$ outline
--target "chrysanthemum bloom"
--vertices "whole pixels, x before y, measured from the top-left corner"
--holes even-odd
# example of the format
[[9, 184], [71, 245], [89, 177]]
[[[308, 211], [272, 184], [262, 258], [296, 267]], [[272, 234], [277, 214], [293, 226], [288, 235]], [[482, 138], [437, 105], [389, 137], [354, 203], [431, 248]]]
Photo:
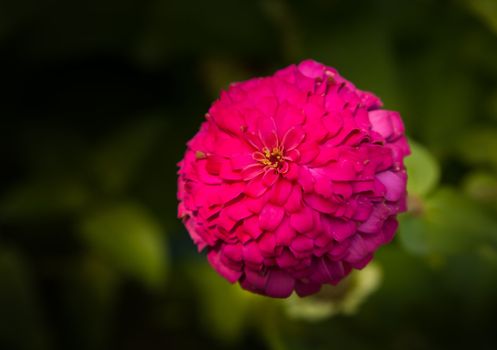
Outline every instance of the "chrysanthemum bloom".
[[317, 292], [323, 284], [338, 284], [353, 268], [361, 269], [371, 260], [376, 249], [392, 239], [397, 227], [396, 215], [406, 209], [406, 174], [402, 159], [410, 152], [399, 113], [381, 109], [382, 103], [375, 95], [358, 89], [338, 74], [336, 70], [311, 60], [279, 70], [272, 76], [232, 84], [211, 107], [198, 133], [189, 141], [185, 157], [179, 164], [179, 215], [200, 251], [206, 249], [209, 263], [231, 283], [238, 281], [244, 289], [273, 297], [287, 297], [295, 290], [301, 297]]

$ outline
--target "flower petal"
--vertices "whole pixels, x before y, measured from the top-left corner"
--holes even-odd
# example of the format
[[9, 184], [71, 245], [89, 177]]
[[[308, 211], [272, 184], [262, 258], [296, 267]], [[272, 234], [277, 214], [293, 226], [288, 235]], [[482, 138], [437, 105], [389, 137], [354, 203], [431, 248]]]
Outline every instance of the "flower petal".
[[272, 231], [276, 229], [280, 223], [284, 216], [284, 210], [282, 207], [274, 205], [275, 204], [267, 203], [263, 208], [260, 214], [259, 219], [259, 225], [262, 230]]
[[281, 270], [272, 270], [269, 274], [267, 282], [265, 291], [268, 296], [279, 298], [285, 298], [291, 295], [293, 291], [295, 284], [295, 279], [286, 272]]

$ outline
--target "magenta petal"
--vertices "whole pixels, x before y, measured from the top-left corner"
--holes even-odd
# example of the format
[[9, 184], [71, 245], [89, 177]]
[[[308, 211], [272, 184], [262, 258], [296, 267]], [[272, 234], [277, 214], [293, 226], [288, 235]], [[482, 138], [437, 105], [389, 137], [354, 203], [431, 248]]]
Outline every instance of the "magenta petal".
[[290, 245], [292, 241], [296, 236], [296, 232], [294, 228], [290, 225], [290, 220], [286, 218], [285, 218], [278, 227], [275, 232], [275, 234], [276, 244], [281, 245], [286, 245], [286, 246]]
[[303, 207], [302, 196], [302, 191], [300, 187], [301, 186], [293, 186], [292, 192], [291, 193], [284, 207], [287, 212], [292, 213], [298, 211]]
[[302, 187], [305, 193], [309, 192], [313, 192], [312, 191], [314, 187], [314, 179], [310, 171], [305, 167], [300, 167], [300, 169], [298, 177], [298, 181], [299, 183]]
[[262, 266], [263, 260], [264, 260], [263, 256], [262, 256], [257, 244], [253, 241], [244, 245], [242, 250], [243, 256], [245, 263], [254, 266], [258, 267]]
[[252, 213], [242, 199], [238, 201], [228, 206], [224, 209], [232, 220], [238, 221], [242, 219], [246, 218], [252, 215]]
[[284, 205], [290, 195], [290, 194], [292, 190], [292, 186], [291, 182], [285, 179], [279, 179], [276, 183], [272, 190], [271, 197], [271, 202], [275, 204], [280, 206]]
[[369, 118], [372, 125], [372, 130], [377, 132], [385, 138], [388, 138], [393, 132], [393, 126], [391, 122], [390, 116], [390, 112], [385, 110], [376, 110], [369, 112]]
[[262, 233], [263, 232], [259, 225], [259, 220], [257, 216], [253, 216], [249, 218], [248, 218], [243, 221], [243, 228], [252, 238], [257, 239]]
[[260, 271], [256, 271], [248, 268], [245, 269], [245, 274], [246, 282], [247, 282], [252, 286], [260, 290], [263, 290], [267, 283], [268, 275], [266, 272], [265, 274]]
[[298, 65], [298, 67], [299, 71], [304, 75], [310, 78], [315, 78], [320, 77], [324, 74], [325, 66], [320, 63], [313, 60], [306, 60], [302, 62]]
[[329, 232], [334, 239], [339, 242], [343, 241], [352, 235], [356, 232], [356, 225], [354, 222], [341, 220], [337, 219], [330, 220], [328, 228]]
[[275, 170], [267, 170], [263, 176], [262, 180], [263, 184], [267, 187], [272, 187], [279, 177], [279, 175], [277, 171]]
[[299, 232], [304, 233], [310, 230], [314, 227], [313, 214], [311, 209], [307, 208], [303, 208], [302, 210], [298, 212], [291, 215], [290, 218], [290, 223], [293, 228]]
[[254, 163], [254, 160], [250, 154], [250, 153], [246, 152], [244, 153], [236, 154], [230, 159], [231, 165], [235, 170], [241, 170], [250, 165]]
[[314, 246], [314, 241], [311, 239], [305, 236], [299, 236], [292, 242], [291, 247], [292, 251], [299, 252], [299, 253], [304, 252], [311, 252]]
[[262, 179], [258, 178], [254, 179], [247, 183], [245, 187], [244, 193], [252, 197], [259, 197], [265, 193], [267, 191], [268, 187], [264, 185]]
[[292, 150], [297, 147], [301, 144], [305, 137], [305, 131], [301, 128], [294, 127], [289, 130], [288, 130], [283, 138], [282, 144], [285, 150], [288, 151]]
[[401, 178], [398, 174], [391, 171], [385, 171], [376, 175], [376, 178], [385, 186], [386, 190], [386, 199], [390, 201], [398, 201], [402, 196], [405, 192], [405, 180]]
[[279, 267], [284, 268], [288, 268], [297, 265], [299, 261], [290, 251], [286, 250], [284, 250], [280, 255], [276, 257], [276, 261]]
[[264, 173], [264, 169], [262, 165], [259, 163], [253, 163], [249, 165], [242, 169], [241, 176], [245, 181], [248, 181], [253, 179]]
[[393, 136], [399, 136], [404, 134], [404, 125], [401, 118], [399, 113], [395, 112], [391, 112], [390, 116], [393, 129]]
[[381, 228], [384, 222], [391, 213], [391, 210], [387, 206], [383, 204], [379, 204], [374, 207], [372, 212], [369, 218], [362, 224], [358, 228], [359, 231], [367, 233], [374, 233], [378, 232]]
[[278, 226], [283, 218], [284, 214], [284, 210], [282, 207], [274, 205], [275, 204], [267, 203], [263, 208], [260, 214], [259, 219], [259, 225], [262, 230], [266, 230], [271, 231], [275, 230]]
[[332, 202], [331, 200], [327, 199], [315, 194], [306, 194], [304, 198], [306, 204], [308, 205], [312, 208], [322, 213], [329, 214], [334, 213], [337, 209], [337, 205]]
[[208, 260], [210, 263], [218, 273], [228, 280], [231, 284], [235, 282], [241, 277], [242, 273], [241, 271], [236, 271], [229, 268], [223, 264], [221, 263], [220, 258], [218, 252], [212, 250], [207, 254]]
[[308, 142], [303, 144], [297, 149], [300, 151], [300, 162], [303, 164], [307, 164], [313, 161], [319, 154], [319, 148], [313, 141], [312, 143]]
[[313, 283], [304, 283], [298, 280], [296, 282], [295, 289], [296, 293], [301, 297], [303, 297], [317, 293], [321, 288], [321, 284]]
[[244, 203], [251, 212], [255, 214], [259, 214], [265, 204], [265, 201], [263, 197], [255, 198], [248, 197], [244, 199]]
[[326, 198], [330, 198], [333, 193], [332, 187], [332, 183], [330, 179], [325, 177], [320, 177], [316, 179], [315, 188], [316, 193]]
[[370, 252], [366, 243], [360, 235], [356, 235], [351, 238], [351, 242], [345, 260], [350, 263], [358, 262], [362, 260], [367, 257]]
[[220, 200], [224, 203], [228, 202], [234, 199], [243, 193], [245, 187], [243, 183], [235, 182], [237, 183], [225, 184], [223, 185], [221, 189], [217, 189]]
[[286, 272], [281, 270], [273, 270], [269, 272], [269, 276], [267, 281], [265, 293], [269, 296], [277, 298], [285, 298], [290, 296], [293, 291], [295, 284], [295, 279]]
[[350, 265], [356, 269], [362, 269], [372, 260], [373, 256], [373, 254], [367, 254], [363, 259], [353, 262], [350, 263]]
[[323, 119], [323, 123], [329, 133], [329, 136], [332, 137], [336, 135], [341, 129], [343, 125], [343, 120], [335, 113], [328, 115], [324, 118]]
[[275, 253], [276, 241], [274, 235], [271, 233], [266, 233], [259, 239], [258, 246], [261, 252], [264, 257], [273, 257]]

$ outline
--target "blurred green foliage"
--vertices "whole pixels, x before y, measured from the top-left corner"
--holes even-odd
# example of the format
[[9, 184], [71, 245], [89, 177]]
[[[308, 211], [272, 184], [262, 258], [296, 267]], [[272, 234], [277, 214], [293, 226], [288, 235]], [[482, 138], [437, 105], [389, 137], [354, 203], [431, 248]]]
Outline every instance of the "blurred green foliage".
[[[218, 0], [210, 1], [142, 0], [93, 0], [82, 2], [7, 0], [0, 2], [0, 57], [4, 90], [0, 111], [3, 117], [0, 150], [2, 162], [0, 202], [0, 349], [186, 349], [193, 348], [232, 349], [432, 349], [459, 348], [494, 349], [497, 345], [497, 129], [497, 0], [380, 0], [372, 1], [318, 0]], [[288, 302], [251, 295], [219, 277], [199, 254], [176, 216], [176, 165], [213, 99], [231, 82], [265, 74], [305, 58], [313, 58], [336, 68], [359, 87], [379, 94], [387, 108], [401, 111], [412, 146], [412, 156], [406, 160], [409, 176], [409, 211], [401, 216], [399, 233], [393, 243], [379, 250], [374, 263], [382, 277], [376, 291], [333, 289], [308, 301], [337, 311], [354, 295], [365, 296], [349, 315], [322, 311], [307, 318], [290, 317]], [[296, 314], [312, 311], [304, 305]]]

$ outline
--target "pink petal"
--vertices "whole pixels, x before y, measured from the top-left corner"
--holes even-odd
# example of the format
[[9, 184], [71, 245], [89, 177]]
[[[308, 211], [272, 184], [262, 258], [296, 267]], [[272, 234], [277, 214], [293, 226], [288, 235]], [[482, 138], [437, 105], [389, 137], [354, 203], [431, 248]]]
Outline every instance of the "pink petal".
[[271, 202], [275, 204], [280, 206], [284, 205], [290, 195], [290, 194], [292, 190], [292, 183], [289, 181], [285, 179], [279, 179], [276, 183], [272, 190], [271, 197]]
[[248, 181], [253, 179], [264, 173], [264, 167], [259, 163], [254, 163], [249, 165], [242, 169], [241, 176], [245, 181]]
[[336, 284], [344, 278], [346, 274], [346, 271], [341, 261], [332, 261], [323, 258], [322, 261], [326, 271], [328, 272], [328, 275], [332, 284]]
[[305, 236], [298, 236], [292, 243], [290, 247], [292, 251], [300, 253], [303, 252], [309, 252], [313, 250], [314, 246], [314, 241], [311, 239]]
[[227, 180], [236, 181], [241, 180], [242, 176], [241, 172], [237, 171], [233, 169], [229, 160], [222, 160], [219, 175], [222, 179]]
[[267, 191], [268, 187], [264, 185], [262, 179], [258, 178], [256, 178], [247, 183], [244, 192], [249, 196], [257, 198], [264, 194]]
[[284, 210], [281, 206], [277, 206], [268, 202], [263, 208], [260, 214], [259, 219], [259, 225], [262, 230], [272, 231], [276, 229], [280, 223], [283, 218], [284, 214]]
[[349, 245], [348, 253], [345, 258], [346, 262], [353, 263], [358, 262], [362, 260], [368, 256], [370, 252], [368, 246], [361, 236], [362, 235], [356, 235], [352, 237], [350, 247]]
[[297, 231], [302, 233], [306, 232], [310, 230], [314, 227], [313, 216], [312, 210], [308, 208], [304, 207], [301, 211], [295, 213], [290, 216], [290, 223], [293, 228]]
[[302, 189], [298, 186], [293, 186], [292, 192], [291, 193], [284, 207], [286, 211], [292, 213], [298, 211], [303, 207], [302, 196]]
[[405, 192], [405, 181], [398, 174], [391, 171], [385, 171], [376, 175], [376, 178], [385, 186], [386, 190], [386, 199], [390, 201], [398, 201], [402, 196]]
[[271, 170], [266, 171], [262, 179], [263, 184], [267, 187], [272, 187], [279, 177], [279, 173], [275, 170], [271, 169]]
[[278, 130], [278, 134], [281, 141], [287, 132], [287, 131], [293, 127], [297, 125], [301, 125], [304, 121], [305, 117], [301, 109], [299, 109], [292, 105], [287, 102], [282, 102], [279, 106], [274, 118]]
[[293, 291], [295, 284], [295, 279], [286, 272], [281, 270], [270, 270], [268, 278], [265, 291], [268, 296], [279, 298], [285, 298], [291, 295]]
[[298, 70], [304, 75], [310, 78], [315, 78], [323, 76], [325, 68], [325, 66], [320, 63], [313, 60], [305, 60], [298, 65]]
[[252, 213], [246, 205], [243, 200], [240, 200], [236, 202], [224, 208], [224, 209], [227, 213], [228, 216], [233, 220], [238, 221], [242, 219], [246, 218], [252, 215]]
[[289, 180], [292, 181], [297, 179], [298, 177], [300, 167], [296, 164], [294, 162], [290, 162], [290, 164], [288, 164], [288, 170], [285, 174], [284, 177]]
[[277, 142], [278, 138], [276, 131], [276, 126], [273, 119], [268, 117], [260, 117], [257, 123], [258, 125], [259, 135], [260, 139], [265, 147], [272, 149], [277, 146]]
[[244, 245], [242, 251], [243, 255], [243, 259], [245, 263], [255, 268], [257, 268], [261, 267], [264, 259], [259, 249], [257, 244], [253, 241]]
[[329, 137], [332, 137], [336, 135], [341, 129], [343, 125], [343, 120], [340, 116], [335, 113], [331, 113], [323, 118], [322, 120], [324, 125], [328, 131], [329, 133]]
[[258, 244], [258, 247], [264, 257], [273, 257], [275, 253], [276, 242], [275, 239], [274, 235], [271, 233], [267, 233], [260, 237]]
[[336, 204], [334, 204], [331, 200], [327, 199], [315, 194], [306, 194], [304, 198], [305, 203], [311, 207], [312, 208], [322, 213], [329, 214], [334, 213], [337, 209], [338, 208]]
[[349, 264], [356, 269], [362, 269], [372, 260], [373, 256], [373, 254], [368, 254], [362, 259], [354, 262], [350, 262]]
[[247, 166], [254, 163], [254, 161], [250, 153], [246, 152], [247, 153], [234, 154], [230, 159], [233, 169], [237, 170], [241, 170]]
[[315, 192], [320, 195], [326, 198], [330, 198], [333, 193], [332, 188], [332, 183], [330, 179], [322, 176], [315, 179], [316, 183], [315, 184]]
[[381, 110], [375, 110], [369, 112], [369, 118], [372, 125], [372, 130], [379, 133], [381, 135], [386, 139], [393, 133], [393, 127], [390, 116], [391, 111]]
[[317, 293], [321, 288], [321, 284], [313, 283], [303, 283], [302, 281], [298, 280], [296, 282], [295, 289], [296, 293], [301, 297], [303, 297]]
[[267, 283], [268, 275], [267, 273], [263, 273], [260, 271], [255, 271], [249, 268], [245, 268], [245, 274], [246, 282], [247, 282], [252, 286], [260, 290], [264, 289]]
[[299, 261], [289, 250], [285, 249], [281, 254], [276, 257], [276, 261], [279, 267], [286, 269], [287, 268], [292, 267], [298, 264]]
[[286, 151], [285, 154], [285, 159], [294, 162], [298, 162], [300, 159], [300, 151], [297, 149], [291, 149], [293, 150]]
[[289, 151], [297, 147], [301, 144], [304, 139], [306, 135], [304, 129], [303, 129], [299, 127], [293, 127], [287, 131], [283, 138], [282, 143], [283, 146], [286, 151]]
[[391, 215], [391, 211], [387, 205], [383, 204], [379, 204], [374, 207], [372, 212], [369, 218], [357, 228], [359, 231], [367, 233], [375, 233], [379, 231], [383, 225], [384, 221]]
[[259, 221], [258, 217], [254, 215], [253, 217], [248, 218], [243, 221], [243, 228], [252, 238], [256, 239], [261, 235], [263, 231], [262, 230], [259, 226]]
[[251, 212], [255, 214], [259, 214], [265, 204], [264, 198], [263, 197], [259, 198], [254, 198], [248, 197], [244, 199], [244, 202], [247, 207]]
[[286, 218], [281, 222], [281, 223], [276, 230], [274, 234], [275, 234], [276, 244], [279, 245], [286, 245], [286, 246], [290, 245], [292, 241], [296, 236], [296, 232], [290, 224], [290, 220]]
[[301, 164], [307, 164], [313, 161], [319, 154], [319, 147], [313, 142], [307, 142], [298, 147], [299, 152], [300, 150], [300, 156], [301, 154], [300, 160]]
[[305, 167], [300, 167], [300, 169], [298, 177], [298, 181], [299, 183], [302, 187], [304, 191], [304, 193], [308, 192], [312, 192], [314, 187], [314, 178], [310, 171]]
[[338, 219], [330, 219], [328, 222], [328, 232], [336, 241], [341, 242], [348, 238], [356, 232], [356, 224], [351, 221], [345, 221]]
[[220, 260], [219, 253], [213, 250], [211, 250], [207, 255], [207, 257], [209, 262], [218, 273], [225, 278], [231, 283], [235, 282], [241, 277], [242, 273], [241, 271], [236, 271], [229, 268], [223, 264], [222, 264]]

